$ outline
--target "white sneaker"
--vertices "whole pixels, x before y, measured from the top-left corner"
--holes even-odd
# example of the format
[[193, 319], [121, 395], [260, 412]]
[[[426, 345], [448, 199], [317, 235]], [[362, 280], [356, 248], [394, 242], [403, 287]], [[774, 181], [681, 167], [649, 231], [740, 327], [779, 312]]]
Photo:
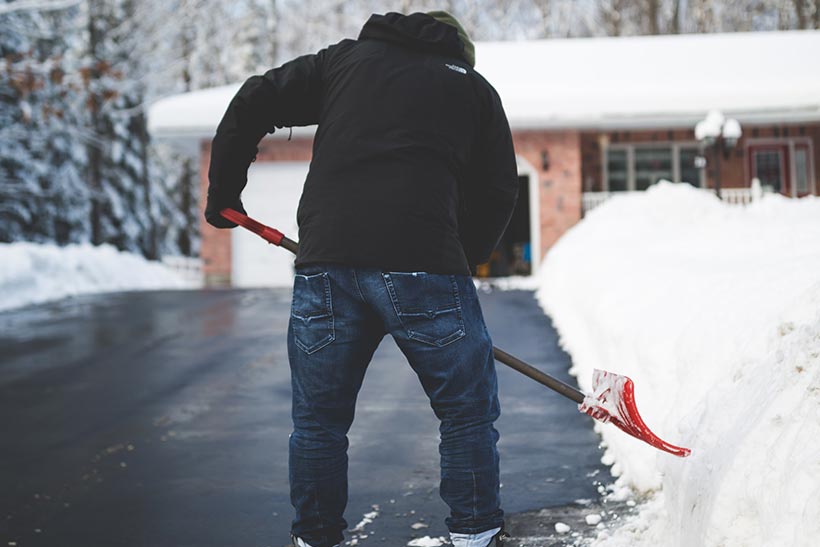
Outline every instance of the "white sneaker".
[[476, 534], [469, 534], [451, 533], [450, 535], [453, 547], [490, 547], [492, 542], [495, 537], [501, 530], [501, 528], [497, 528]]
[[[293, 536], [291, 536], [293, 547], [313, 547], [300, 538]], [[338, 544], [334, 547], [340, 547]]]

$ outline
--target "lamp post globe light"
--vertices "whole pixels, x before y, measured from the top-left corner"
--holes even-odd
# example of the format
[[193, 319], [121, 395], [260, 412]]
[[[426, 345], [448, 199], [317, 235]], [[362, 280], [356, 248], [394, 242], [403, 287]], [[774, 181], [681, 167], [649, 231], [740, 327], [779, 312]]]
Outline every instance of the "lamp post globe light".
[[[695, 127], [695, 136], [705, 153], [711, 149], [715, 164], [714, 171], [714, 185], [717, 196], [721, 199], [720, 172], [720, 160], [721, 154], [726, 160], [738, 144], [742, 134], [741, 124], [735, 119], [731, 118], [727, 119], [720, 110], [711, 110], [704, 119], [697, 123]], [[700, 161], [698, 167], [706, 167], [706, 161]]]

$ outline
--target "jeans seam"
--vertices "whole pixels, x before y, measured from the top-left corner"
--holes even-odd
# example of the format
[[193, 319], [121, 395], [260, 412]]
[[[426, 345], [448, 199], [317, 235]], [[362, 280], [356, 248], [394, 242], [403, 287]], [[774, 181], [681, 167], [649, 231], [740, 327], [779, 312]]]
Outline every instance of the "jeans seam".
[[472, 514], [473, 527], [477, 521], [477, 499], [478, 495], [475, 475], [475, 471], [471, 471], [473, 486], [473, 516]]
[[[327, 346], [335, 340], [335, 319], [333, 311], [332, 298], [330, 279], [327, 272], [322, 272], [310, 275], [296, 274], [299, 276], [306, 278], [322, 276], [325, 305], [325, 314], [314, 317], [320, 319], [326, 315], [328, 316], [328, 324], [329, 334], [322, 340], [309, 347], [305, 344], [294, 334], [294, 343], [307, 354], [311, 354]], [[292, 310], [291, 315], [296, 317], [299, 321], [304, 320], [302, 316]], [[315, 316], [309, 316], [308, 321]], [[297, 294], [294, 291], [294, 300]]]
[[395, 294], [395, 290], [392, 283], [392, 279], [390, 277], [388, 273], [383, 273], [382, 276], [386, 286], [391, 305], [400, 323], [402, 323], [402, 328], [405, 328], [401, 320], [401, 314], [397, 305], [398, 300]]
[[352, 269], [352, 270], [354, 281], [360, 297], [363, 302], [367, 302], [360, 287], [357, 274], [356, 269]]
[[466, 325], [463, 318], [462, 304], [459, 292], [460, 293], [455, 275], [450, 275], [453, 291], [453, 295], [455, 300], [456, 306], [455, 308], [456, 310], [459, 323], [465, 336], [467, 335], [466, 329]]

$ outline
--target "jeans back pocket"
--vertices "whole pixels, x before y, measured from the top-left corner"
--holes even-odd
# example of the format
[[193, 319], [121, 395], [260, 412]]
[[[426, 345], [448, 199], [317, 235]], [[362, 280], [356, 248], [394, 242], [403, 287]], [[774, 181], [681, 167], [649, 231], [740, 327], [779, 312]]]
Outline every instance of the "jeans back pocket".
[[326, 272], [305, 275], [296, 273], [294, 281], [293, 299], [291, 309], [293, 335], [296, 345], [309, 354], [313, 353], [331, 343], [335, 338], [334, 322], [331, 296], [330, 281]]
[[444, 274], [432, 274], [424, 272], [384, 272], [383, 277], [394, 308], [404, 329], [411, 338], [430, 345], [440, 347], [450, 344], [466, 335], [463, 318], [459, 293], [455, 276]]

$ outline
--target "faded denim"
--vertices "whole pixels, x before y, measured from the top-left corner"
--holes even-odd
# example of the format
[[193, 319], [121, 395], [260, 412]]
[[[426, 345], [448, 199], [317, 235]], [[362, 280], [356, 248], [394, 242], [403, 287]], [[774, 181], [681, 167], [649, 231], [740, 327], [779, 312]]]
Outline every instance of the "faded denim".
[[297, 266], [288, 336], [288, 347], [292, 377], [294, 430], [291, 436], [289, 457], [291, 500], [296, 512], [291, 532], [314, 547], [329, 547], [341, 543], [347, 524], [342, 516], [347, 502], [347, 434], [353, 420], [356, 400], [367, 366], [384, 335], [391, 334], [419, 378], [440, 423], [441, 495], [452, 511], [445, 522], [452, 533], [475, 534], [503, 526], [499, 494], [499, 458], [496, 446], [499, 436], [493, 424], [500, 414], [492, 346], [471, 276], [409, 272], [386, 272], [369, 268], [354, 268], [336, 264]]

